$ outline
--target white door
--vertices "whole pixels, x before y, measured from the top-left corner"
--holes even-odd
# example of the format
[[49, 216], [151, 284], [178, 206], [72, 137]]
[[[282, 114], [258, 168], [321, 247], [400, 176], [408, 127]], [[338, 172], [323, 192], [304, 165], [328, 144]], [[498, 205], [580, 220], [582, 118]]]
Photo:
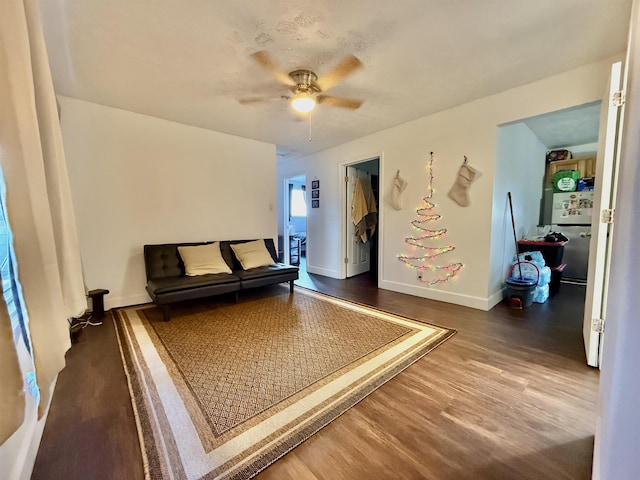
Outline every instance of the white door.
[[612, 64], [610, 85], [602, 104], [601, 119], [596, 171], [594, 204], [592, 222], [591, 235], [583, 332], [587, 361], [590, 366], [596, 367], [600, 365], [602, 339], [602, 328], [606, 306], [609, 265], [613, 225], [607, 221], [603, 212], [614, 208], [614, 191], [617, 178], [618, 134], [622, 108], [614, 100], [616, 92], [621, 91], [622, 69], [622, 62]]
[[370, 271], [370, 243], [368, 240], [363, 243], [360, 238], [355, 236], [355, 226], [352, 220], [352, 205], [356, 181], [359, 175], [364, 178], [368, 174], [353, 167], [347, 167], [346, 183], [347, 193], [346, 197], [347, 199], [346, 205], [347, 209], [347, 240], [347, 257], [346, 261], [347, 267], [347, 278]]

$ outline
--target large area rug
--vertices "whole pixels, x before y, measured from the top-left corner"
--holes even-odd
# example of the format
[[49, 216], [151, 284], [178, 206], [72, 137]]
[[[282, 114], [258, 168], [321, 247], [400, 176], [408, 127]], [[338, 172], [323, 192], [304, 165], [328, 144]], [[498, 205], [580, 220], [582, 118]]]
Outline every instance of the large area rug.
[[175, 306], [170, 322], [163, 322], [161, 313], [154, 305], [117, 310], [115, 323], [137, 423], [147, 478], [196, 479], [245, 479], [253, 476], [321, 429], [373, 391], [451, 336], [454, 331], [386, 313], [299, 288], [290, 296], [287, 287], [274, 287], [259, 294], [242, 296], [239, 304], [229, 303], [227, 299]]

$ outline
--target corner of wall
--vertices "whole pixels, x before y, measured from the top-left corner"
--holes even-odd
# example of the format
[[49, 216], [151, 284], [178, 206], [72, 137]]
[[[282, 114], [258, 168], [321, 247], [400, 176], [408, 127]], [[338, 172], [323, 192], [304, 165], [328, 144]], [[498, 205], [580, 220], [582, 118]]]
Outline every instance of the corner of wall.
[[487, 299], [487, 309], [485, 310], [490, 310], [505, 299], [505, 291], [504, 286], [497, 291], [492, 294], [491, 293]]
[[339, 271], [332, 270], [314, 266], [307, 264], [307, 272], [309, 273], [321, 275], [331, 278], [342, 279], [341, 275]]

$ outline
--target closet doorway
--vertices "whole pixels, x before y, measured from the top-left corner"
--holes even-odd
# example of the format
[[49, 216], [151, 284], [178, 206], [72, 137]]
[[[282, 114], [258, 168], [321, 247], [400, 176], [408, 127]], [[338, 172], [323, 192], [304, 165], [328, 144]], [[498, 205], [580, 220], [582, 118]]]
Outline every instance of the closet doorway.
[[345, 190], [344, 201], [345, 222], [344, 226], [345, 250], [345, 277], [349, 278], [358, 275], [368, 274], [377, 284], [378, 276], [378, 261], [380, 246], [380, 231], [379, 186], [380, 156], [363, 161], [344, 165]]

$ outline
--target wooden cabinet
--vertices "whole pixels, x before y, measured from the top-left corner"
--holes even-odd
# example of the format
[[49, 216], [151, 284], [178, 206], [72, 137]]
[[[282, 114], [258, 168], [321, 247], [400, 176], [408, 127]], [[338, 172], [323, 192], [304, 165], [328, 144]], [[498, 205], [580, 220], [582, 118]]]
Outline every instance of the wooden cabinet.
[[559, 171], [566, 170], [577, 170], [579, 173], [579, 178], [594, 177], [595, 173], [596, 161], [595, 157], [574, 157], [576, 158], [551, 162], [547, 164], [547, 172], [546, 179], [547, 183], [552, 183], [554, 174]]

